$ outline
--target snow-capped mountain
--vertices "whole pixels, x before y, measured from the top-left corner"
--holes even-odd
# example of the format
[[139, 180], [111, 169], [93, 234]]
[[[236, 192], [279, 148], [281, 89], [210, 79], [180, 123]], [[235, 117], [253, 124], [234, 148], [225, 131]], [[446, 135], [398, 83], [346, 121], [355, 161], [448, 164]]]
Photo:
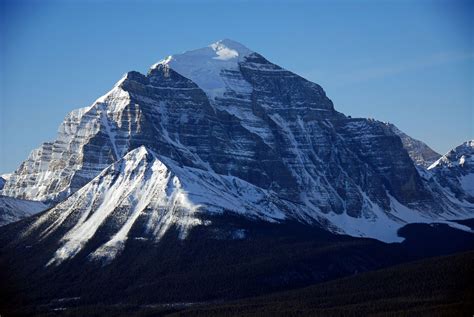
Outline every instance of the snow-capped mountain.
[[112, 258], [120, 252], [131, 226], [140, 226], [144, 239], [158, 239], [171, 226], [178, 227], [184, 238], [188, 229], [206, 223], [203, 219], [210, 215], [229, 212], [250, 218], [276, 222], [291, 220], [322, 227], [332, 232], [379, 239], [383, 241], [400, 241], [396, 231], [407, 223], [440, 221], [473, 216], [474, 205], [458, 196], [452, 198], [447, 185], [435, 181], [430, 171], [420, 171], [414, 164], [426, 165], [435, 155], [423, 146], [404, 136], [395, 128], [375, 120], [347, 117], [335, 110], [333, 104], [320, 86], [274, 64], [239, 43], [223, 40], [204, 48], [171, 56], [152, 66], [147, 75], [129, 71], [111, 90], [88, 107], [71, 112], [60, 126], [57, 139], [33, 151], [6, 183], [2, 193], [9, 196], [60, 203], [43, 215], [25, 231], [25, 236], [42, 237], [61, 232], [61, 243], [50, 263], [58, 263], [75, 255], [102, 228], [109, 228], [102, 243], [90, 256]]

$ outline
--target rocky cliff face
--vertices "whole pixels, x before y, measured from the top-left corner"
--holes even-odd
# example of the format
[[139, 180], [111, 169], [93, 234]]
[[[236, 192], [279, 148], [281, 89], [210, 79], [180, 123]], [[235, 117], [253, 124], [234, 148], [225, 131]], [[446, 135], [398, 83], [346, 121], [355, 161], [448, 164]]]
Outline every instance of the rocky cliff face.
[[[170, 57], [152, 66], [147, 76], [134, 72], [127, 73], [111, 91], [88, 107], [74, 111], [65, 119], [54, 142], [46, 143], [32, 153], [6, 183], [2, 193], [10, 196], [54, 202], [64, 201], [42, 219], [58, 219], [67, 215], [100, 213], [99, 205], [91, 202], [90, 207], [75, 201], [89, 201], [78, 197], [84, 190], [104, 199], [104, 192], [95, 187], [103, 170], [115, 162], [127, 161], [131, 153], [142, 146], [161, 162], [187, 170], [193, 179], [186, 195], [193, 204], [199, 204], [198, 213], [232, 211], [250, 217], [266, 218], [270, 221], [289, 219], [320, 225], [331, 231], [359, 236], [368, 236], [387, 241], [398, 241], [396, 230], [410, 221], [427, 222], [471, 213], [473, 206], [446, 199], [445, 184], [435, 184], [415, 167], [406, 143], [393, 128], [374, 120], [349, 118], [335, 110], [333, 104], [321, 87], [268, 61], [262, 56], [233, 41], [224, 40], [205, 48]], [[106, 214], [104, 221], [118, 210], [127, 210], [125, 218], [132, 217], [134, 209], [124, 202], [125, 195]], [[71, 232], [80, 232], [82, 216], [74, 216], [69, 224]], [[113, 192], [114, 185], [111, 180], [104, 190]], [[143, 177], [155, 173], [152, 167]], [[140, 199], [140, 188], [133, 194]], [[64, 247], [71, 241], [66, 235]], [[201, 192], [202, 185], [210, 190]], [[130, 224], [117, 222], [119, 227]], [[152, 204], [151, 210], [161, 209]], [[130, 174], [142, 173], [140, 169]], [[168, 192], [165, 200], [171, 200]]]

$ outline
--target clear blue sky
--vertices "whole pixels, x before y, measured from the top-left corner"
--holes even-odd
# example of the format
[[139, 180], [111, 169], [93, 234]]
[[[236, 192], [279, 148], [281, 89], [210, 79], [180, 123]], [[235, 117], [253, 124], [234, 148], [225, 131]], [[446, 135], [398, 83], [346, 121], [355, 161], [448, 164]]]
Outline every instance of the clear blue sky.
[[230, 38], [242, 43], [280, 65], [322, 85], [338, 110], [352, 116], [369, 117], [391, 122], [413, 137], [423, 140], [439, 152], [444, 152], [474, 136], [474, 21], [474, 6], [466, 1], [230, 1], [22, 1], [0, 2], [0, 173], [12, 171], [42, 142], [54, 139], [59, 125], [69, 110], [89, 105], [98, 97], [110, 89], [122, 74], [130, 70], [146, 72], [149, 66], [166, 55], [205, 46], [219, 39]]

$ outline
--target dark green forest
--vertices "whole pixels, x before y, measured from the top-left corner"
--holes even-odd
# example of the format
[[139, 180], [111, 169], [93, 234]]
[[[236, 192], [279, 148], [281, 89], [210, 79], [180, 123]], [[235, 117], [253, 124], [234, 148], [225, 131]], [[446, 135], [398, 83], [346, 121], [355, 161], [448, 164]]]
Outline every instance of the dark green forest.
[[[396, 313], [407, 311], [424, 315], [435, 315], [435, 307], [439, 306], [439, 312], [457, 312], [463, 309], [472, 288], [472, 253], [437, 259], [433, 257], [474, 250], [474, 234], [453, 229], [446, 225], [411, 224], [401, 229], [399, 234], [406, 239], [401, 243], [388, 244], [379, 241], [332, 234], [324, 230], [295, 223], [273, 224], [226, 216], [212, 219], [216, 227], [195, 228], [185, 240], [177, 240], [177, 232], [170, 231], [157, 245], [133, 239], [133, 232], [121, 257], [109, 264], [92, 262], [86, 257], [100, 242], [100, 235], [75, 258], [57, 267], [44, 267], [56, 246], [46, 241], [26, 247], [22, 244], [6, 243], [0, 247], [0, 315], [5, 316], [60, 316], [64, 315], [89, 316], [120, 315], [154, 316], [173, 313], [188, 315], [273, 315], [293, 312], [297, 315], [364, 315], [384, 311]], [[6, 227], [0, 237], [0, 242], [11, 241], [11, 232], [17, 232], [18, 223]], [[237, 228], [245, 230], [245, 239], [229, 239]], [[393, 267], [401, 264], [425, 259], [422, 263]]]
[[372, 272], [361, 273], [353, 276], [290, 291], [276, 293], [264, 296], [222, 303], [216, 302], [195, 303], [171, 305], [140, 305], [120, 304], [108, 305], [102, 304], [52, 309], [46, 306], [24, 309], [18, 308], [7, 311], [4, 316], [149, 316], [316, 316], [471, 316], [474, 309], [474, 267], [474, 251], [449, 256], [437, 257], [404, 264]]

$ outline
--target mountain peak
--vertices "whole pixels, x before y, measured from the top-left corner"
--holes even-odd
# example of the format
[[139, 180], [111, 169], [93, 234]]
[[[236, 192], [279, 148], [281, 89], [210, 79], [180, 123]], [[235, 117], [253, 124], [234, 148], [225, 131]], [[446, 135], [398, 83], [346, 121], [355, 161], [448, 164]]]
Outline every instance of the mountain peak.
[[128, 160], [134, 158], [140, 159], [148, 155], [150, 155], [154, 156], [153, 152], [150, 151], [146, 146], [142, 145], [132, 150], [125, 155], [123, 159], [126, 160]]
[[236, 41], [229, 39], [224, 39], [213, 43], [205, 47], [187, 51], [182, 53], [168, 56], [155, 64], [151, 68], [156, 68], [158, 65], [163, 64], [169, 65], [177, 61], [183, 62], [191, 59], [196, 62], [202, 62], [210, 59], [223, 62], [233, 60], [236, 62], [252, 53], [252, 51], [242, 44]]
[[[243, 61], [245, 57], [253, 53], [250, 49], [235, 41], [228, 39], [223, 39], [205, 47], [169, 56], [155, 64], [150, 68], [153, 70], [164, 64], [181, 75], [193, 81], [211, 97], [221, 96], [228, 86], [230, 84], [222, 78], [222, 71], [237, 71], [239, 68], [239, 63]], [[245, 82], [237, 86], [246, 86]]]
[[248, 48], [246, 47], [241, 43], [237, 41], [228, 38], [224, 38], [226, 39], [219, 40], [209, 46], [216, 44], [221, 44], [226, 45], [226, 46], [231, 48], [236, 49], [239, 47], [241, 47], [248, 50]]

